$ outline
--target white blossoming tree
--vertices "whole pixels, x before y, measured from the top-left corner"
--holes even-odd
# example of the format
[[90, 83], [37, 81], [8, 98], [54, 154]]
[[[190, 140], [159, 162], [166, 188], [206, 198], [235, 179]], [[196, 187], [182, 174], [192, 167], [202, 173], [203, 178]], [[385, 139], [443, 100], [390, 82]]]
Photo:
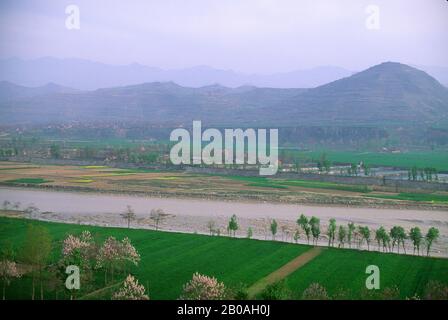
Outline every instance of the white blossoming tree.
[[80, 236], [68, 235], [65, 239], [63, 243], [62, 250], [62, 257], [65, 264], [74, 264], [80, 266], [85, 266], [89, 264], [91, 260], [95, 255], [96, 247], [91, 234], [89, 231], [83, 231]]
[[128, 275], [123, 284], [119, 289], [119, 290], [112, 295], [112, 300], [149, 300], [149, 296], [145, 294], [145, 287], [139, 283], [137, 279], [135, 279], [132, 275]]
[[184, 285], [182, 294], [180, 299], [185, 300], [220, 300], [225, 299], [226, 295], [226, 289], [223, 283], [218, 281], [215, 277], [209, 277], [198, 273], [194, 273], [192, 279], [188, 283]]
[[112, 280], [114, 277], [114, 271], [122, 269], [125, 273], [129, 265], [133, 265], [137, 266], [140, 260], [140, 256], [136, 249], [131, 243], [129, 238], [124, 238], [121, 242], [113, 237], [109, 237], [100, 248], [98, 254], [96, 267], [99, 268], [104, 269], [105, 273], [105, 282], [107, 282], [107, 274], [110, 273]]
[[5, 296], [6, 288], [10, 283], [12, 279], [21, 277], [21, 274], [17, 267], [17, 265], [15, 262], [5, 259], [0, 261], [0, 276], [3, 283], [3, 300], [5, 300]]
[[63, 241], [62, 250], [62, 257], [61, 262], [63, 269], [61, 276], [62, 278], [66, 278], [65, 267], [69, 265], [77, 265], [81, 270], [81, 280], [84, 285], [88, 284], [93, 276], [93, 268], [95, 267], [95, 263], [97, 252], [97, 247], [90, 232], [88, 231], [84, 231], [78, 236], [69, 234]]

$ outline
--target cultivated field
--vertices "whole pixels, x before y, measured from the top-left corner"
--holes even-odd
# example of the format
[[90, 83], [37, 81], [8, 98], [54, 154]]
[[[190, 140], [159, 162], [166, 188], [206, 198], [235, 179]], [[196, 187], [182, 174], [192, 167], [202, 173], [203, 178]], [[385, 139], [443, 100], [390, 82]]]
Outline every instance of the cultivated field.
[[[28, 224], [39, 225], [48, 229], [52, 238], [52, 248], [51, 262], [56, 262], [61, 256], [61, 241], [69, 234], [78, 234], [84, 230], [90, 230], [98, 242], [109, 236], [114, 236], [118, 239], [128, 236], [142, 257], [138, 267], [134, 267], [131, 271], [149, 290], [150, 299], [175, 299], [179, 297], [183, 284], [189, 280], [194, 272], [216, 277], [230, 288], [245, 288], [249, 290], [253, 285], [312, 248], [311, 246], [291, 244], [272, 241], [262, 241], [224, 237], [171, 233], [157, 231], [113, 228], [106, 228], [55, 223], [49, 223], [13, 218], [0, 218], [0, 243], [10, 242], [19, 253], [24, 240]], [[379, 266], [381, 273], [381, 288], [377, 293], [394, 291], [392, 298], [404, 298], [416, 295], [422, 296], [429, 281], [437, 281], [446, 285], [448, 281], [448, 259], [419, 257], [341, 249], [324, 249], [318, 255], [286, 277], [284, 283], [292, 298], [300, 298], [304, 289], [311, 283], [319, 283], [326, 288], [330, 296], [359, 299], [376, 297], [365, 290], [365, 268], [372, 263]], [[116, 275], [114, 280], [108, 285], [109, 289], [101, 289], [104, 285], [102, 276], [94, 278], [94, 288], [82, 289], [77, 295], [77, 299], [110, 298], [110, 292], [121, 280], [120, 275]], [[31, 279], [29, 274], [25, 274], [21, 279], [13, 280], [6, 292], [7, 299], [29, 299], [31, 294]], [[53, 282], [45, 281], [44, 299], [67, 298], [67, 293]], [[398, 287], [398, 291], [393, 288]]]
[[327, 158], [336, 163], [358, 163], [361, 161], [372, 166], [387, 166], [401, 168], [410, 168], [414, 166], [421, 168], [428, 167], [433, 167], [440, 171], [448, 171], [448, 153], [445, 151], [434, 151], [426, 150], [423, 152], [414, 151], [406, 152], [377, 152], [361, 151], [357, 152], [353, 151], [340, 151], [328, 150], [322, 149], [324, 150], [302, 151], [287, 151], [303, 159], [319, 159], [322, 154], [326, 154]]
[[301, 203], [335, 205], [346, 205], [364, 207], [408, 207], [429, 209], [448, 210], [448, 193], [444, 192], [430, 193], [420, 193], [394, 192], [380, 187], [358, 186], [322, 182], [284, 179], [274, 179], [262, 177], [248, 177], [193, 174], [182, 172], [168, 172], [139, 169], [122, 169], [99, 166], [73, 166], [39, 165], [9, 162], [0, 162], [0, 184], [10, 186], [40, 187], [78, 191], [143, 194], [156, 196], [210, 199], [251, 200], [266, 202], [276, 202], [297, 204]]

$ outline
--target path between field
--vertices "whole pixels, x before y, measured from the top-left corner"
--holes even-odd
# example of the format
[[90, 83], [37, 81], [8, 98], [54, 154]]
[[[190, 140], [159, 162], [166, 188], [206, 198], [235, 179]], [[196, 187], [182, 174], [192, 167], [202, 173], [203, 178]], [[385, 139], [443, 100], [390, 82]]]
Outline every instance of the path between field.
[[85, 294], [85, 295], [80, 297], [79, 300], [85, 300], [91, 297], [96, 298], [97, 298], [97, 295], [103, 292], [111, 289], [115, 287], [117, 287], [123, 283], [123, 281], [120, 281], [106, 287], [101, 288], [89, 293]]
[[318, 247], [314, 247], [290, 261], [267, 276], [263, 278], [258, 281], [248, 289], [248, 294], [249, 298], [253, 298], [262, 291], [267, 286], [283, 279], [318, 256], [326, 248]]

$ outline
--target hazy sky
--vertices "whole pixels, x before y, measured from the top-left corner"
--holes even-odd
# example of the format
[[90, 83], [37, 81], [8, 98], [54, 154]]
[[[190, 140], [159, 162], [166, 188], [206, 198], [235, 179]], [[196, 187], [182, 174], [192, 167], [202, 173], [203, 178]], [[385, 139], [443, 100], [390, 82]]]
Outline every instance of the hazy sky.
[[[397, 61], [410, 64], [448, 66], [448, 0], [309, 0], [145, 0], [126, 0], [121, 1], [105, 0], [74, 0], [70, 1], [30, 0], [0, 0], [0, 58], [15, 56], [28, 59], [49, 56], [63, 58], [76, 57], [114, 64], [128, 64], [133, 62], [164, 68], [180, 68], [201, 65], [252, 73], [266, 73], [307, 68], [324, 65], [336, 65], [356, 71], [383, 61]], [[65, 7], [70, 4], [78, 5], [80, 12], [80, 30], [68, 30], [65, 25], [66, 18]], [[365, 11], [369, 4], [379, 7], [379, 29], [366, 28], [366, 20], [372, 14]]]

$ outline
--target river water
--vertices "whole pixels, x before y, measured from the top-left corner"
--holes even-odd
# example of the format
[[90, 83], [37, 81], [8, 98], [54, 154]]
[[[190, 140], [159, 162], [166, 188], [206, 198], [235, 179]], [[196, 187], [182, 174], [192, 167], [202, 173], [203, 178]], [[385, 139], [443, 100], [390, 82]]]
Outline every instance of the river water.
[[254, 233], [260, 235], [266, 232], [266, 225], [271, 218], [287, 225], [290, 229], [295, 228], [295, 222], [300, 214], [319, 217], [324, 226], [330, 218], [335, 218], [338, 224], [345, 224], [351, 221], [357, 224], [366, 225], [375, 228], [382, 226], [389, 228], [395, 225], [400, 225], [408, 230], [414, 226], [418, 226], [425, 232], [431, 225], [439, 228], [441, 235], [437, 249], [448, 256], [448, 212], [444, 211], [397, 209], [385, 209], [342, 207], [332, 207], [252, 202], [238, 202], [211, 200], [164, 198], [124, 195], [53, 191], [18, 188], [6, 188], [0, 187], [0, 201], [20, 202], [22, 209], [30, 205], [38, 207], [41, 212], [49, 212], [53, 214], [41, 214], [48, 220], [57, 220], [104, 225], [124, 225], [119, 214], [124, 212], [129, 204], [133, 208], [139, 220], [138, 224], [142, 226], [150, 223], [148, 219], [151, 209], [161, 208], [170, 216], [161, 223], [162, 230], [207, 233], [207, 222], [213, 220], [216, 225], [224, 230], [229, 217], [234, 214], [239, 218], [242, 232], [249, 226], [254, 227]]

